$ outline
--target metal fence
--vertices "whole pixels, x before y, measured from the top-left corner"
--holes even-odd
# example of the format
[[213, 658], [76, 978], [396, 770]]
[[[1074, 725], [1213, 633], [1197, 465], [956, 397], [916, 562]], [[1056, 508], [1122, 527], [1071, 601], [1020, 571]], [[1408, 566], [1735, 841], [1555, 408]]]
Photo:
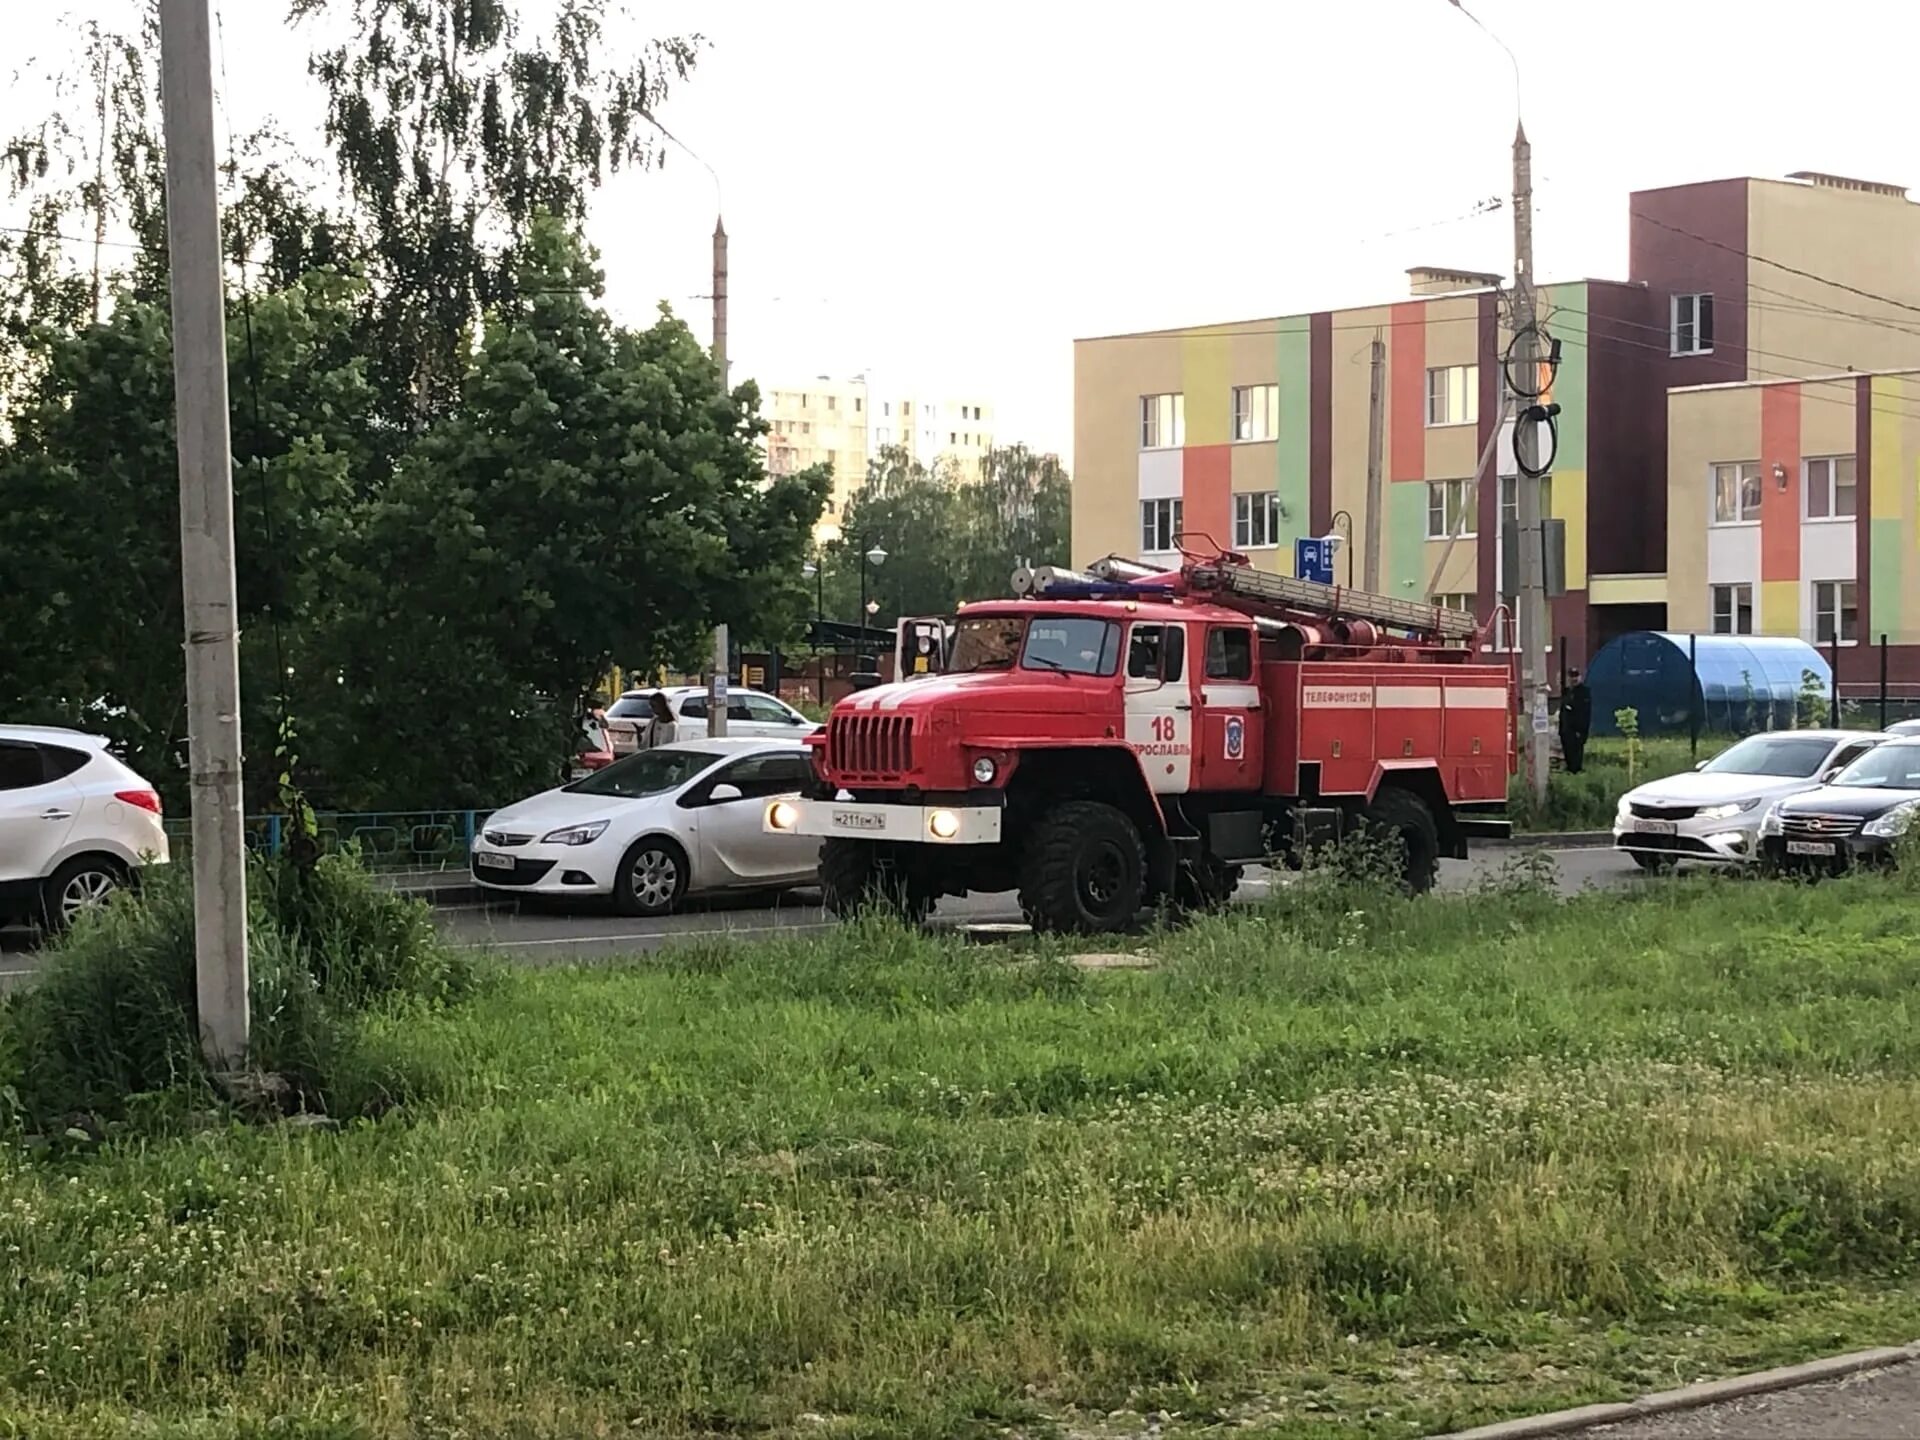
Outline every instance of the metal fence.
[[[318, 813], [317, 822], [323, 852], [356, 849], [367, 867], [377, 871], [432, 871], [465, 869], [476, 831], [492, 811], [483, 809], [355, 813]], [[248, 848], [262, 855], [279, 855], [290, 836], [289, 822], [281, 815], [248, 816], [245, 825]], [[184, 818], [167, 821], [165, 827], [175, 859], [184, 857], [190, 850], [190, 822]]]

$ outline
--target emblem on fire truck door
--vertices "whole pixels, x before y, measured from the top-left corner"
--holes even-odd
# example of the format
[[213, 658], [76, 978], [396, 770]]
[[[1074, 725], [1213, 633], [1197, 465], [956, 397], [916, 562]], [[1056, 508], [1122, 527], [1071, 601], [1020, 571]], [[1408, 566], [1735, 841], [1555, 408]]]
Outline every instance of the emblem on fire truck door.
[[1245, 723], [1242, 717], [1228, 717], [1225, 722], [1225, 759], [1232, 761], [1238, 761], [1244, 758]]

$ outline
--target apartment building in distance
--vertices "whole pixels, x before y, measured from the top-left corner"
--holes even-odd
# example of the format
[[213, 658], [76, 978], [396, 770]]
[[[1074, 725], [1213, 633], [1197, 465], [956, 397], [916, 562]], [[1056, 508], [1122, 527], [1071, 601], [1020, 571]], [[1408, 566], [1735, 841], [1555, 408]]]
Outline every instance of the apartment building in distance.
[[866, 481], [869, 461], [890, 447], [902, 447], [910, 458], [928, 466], [940, 460], [952, 465], [963, 480], [978, 478], [980, 460], [994, 444], [993, 406], [983, 400], [918, 396], [911, 387], [863, 375], [840, 381], [822, 377], [808, 383], [776, 386], [767, 393], [764, 411], [771, 427], [766, 442], [769, 472], [782, 476], [825, 463], [833, 473], [828, 519], [842, 513], [848, 497]]
[[[1560, 405], [1558, 446], [1545, 511], [1564, 525], [1567, 594], [1553, 601], [1552, 631], [1577, 665], [1613, 635], [1639, 629], [1718, 630], [1853, 641], [1889, 634], [1901, 672], [1920, 675], [1920, 209], [1897, 187], [1804, 171], [1785, 180], [1731, 179], [1634, 193], [1629, 200], [1629, 276], [1541, 285], [1539, 312], [1561, 355], [1548, 398]], [[1497, 276], [1420, 267], [1405, 298], [1373, 306], [1077, 341], [1075, 355], [1074, 558], [1082, 564], [1109, 552], [1168, 556], [1180, 531], [1249, 552], [1260, 567], [1291, 570], [1296, 538], [1336, 533], [1353, 538], [1336, 557], [1336, 580], [1359, 582], [1364, 537], [1372, 340], [1385, 342], [1380, 589], [1491, 614], [1503, 592], [1500, 539], [1518, 523], [1510, 423], [1503, 423], [1502, 359], [1511, 338]], [[1865, 679], [1869, 655], [1842, 656], [1843, 679]], [[1491, 443], [1495, 460], [1486, 485], [1475, 484], [1478, 459]]]

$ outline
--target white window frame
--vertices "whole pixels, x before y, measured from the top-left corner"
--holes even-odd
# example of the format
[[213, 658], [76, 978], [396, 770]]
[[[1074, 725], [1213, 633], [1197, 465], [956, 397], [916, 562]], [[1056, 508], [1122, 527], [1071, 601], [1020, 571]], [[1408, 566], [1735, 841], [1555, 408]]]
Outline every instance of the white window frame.
[[1439, 428], [1478, 424], [1478, 364], [1428, 367], [1426, 373], [1426, 428]]
[[[1234, 549], [1239, 550], [1273, 549], [1279, 547], [1281, 514], [1279, 497], [1276, 491], [1264, 490], [1253, 492], [1236, 492], [1233, 497], [1233, 523]], [[1252, 538], [1257, 533], [1265, 538]]]
[[[1468, 539], [1477, 538], [1477, 487], [1471, 478], [1427, 480], [1426, 535], [1427, 540]], [[1466, 527], [1456, 533], [1448, 527], [1454, 516], [1463, 519]], [[1436, 532], [1436, 497], [1439, 501], [1438, 510], [1440, 529]]]
[[[1691, 292], [1670, 297], [1670, 352], [1675, 358], [1713, 354], [1714, 336], [1716, 318], [1713, 292]], [[1705, 304], [1706, 324], [1701, 326], [1702, 300]], [[1705, 331], [1705, 343], [1701, 343], [1703, 327]]]
[[1231, 435], [1234, 443], [1256, 443], [1275, 440], [1279, 434], [1279, 387], [1276, 382], [1234, 387], [1232, 391]]
[[[1850, 454], [1808, 457], [1802, 463], [1803, 518], [1811, 523], [1851, 523], [1857, 519], [1858, 503], [1858, 483], [1856, 457]], [[1837, 511], [1838, 492], [1843, 488], [1852, 492], [1851, 509], [1843, 515]], [[1848, 478], [1844, 488], [1837, 482], [1841, 464], [1847, 468]], [[1822, 510], [1817, 514], [1813, 505], [1817, 486], [1822, 497]]]
[[[1710, 632], [1717, 635], [1754, 635], [1753, 584], [1748, 581], [1709, 585]], [[1723, 612], [1722, 599], [1726, 601]], [[1722, 621], [1723, 613], [1725, 617], [1724, 627]]]
[[[1183, 526], [1183, 500], [1179, 497], [1158, 497], [1140, 500], [1142, 554], [1171, 554], [1177, 550], [1178, 536]], [[1164, 545], [1159, 543], [1163, 535], [1166, 541]]]
[[1442, 609], [1466, 613], [1472, 613], [1475, 596], [1469, 592], [1445, 592], [1432, 596], [1433, 603]]
[[[1859, 622], [1858, 585], [1856, 580], [1812, 580], [1811, 605], [1813, 624], [1813, 643], [1817, 647], [1831, 646], [1836, 629], [1841, 647], [1858, 644]], [[1828, 633], [1822, 634], [1823, 621], [1828, 625]], [[1851, 631], [1849, 635], [1848, 614], [1852, 616]]]
[[1182, 448], [1184, 444], [1184, 392], [1168, 392], [1140, 396], [1140, 449], [1145, 450]]
[[[1759, 461], [1713, 462], [1709, 468], [1709, 526], [1722, 528], [1759, 524], [1764, 490], [1764, 482]], [[1734, 518], [1721, 518], [1719, 499], [1723, 472], [1730, 472], [1735, 486], [1734, 494], [1736, 501]], [[1753, 486], [1754, 502], [1751, 515], [1747, 514], [1746, 494], [1749, 483]]]

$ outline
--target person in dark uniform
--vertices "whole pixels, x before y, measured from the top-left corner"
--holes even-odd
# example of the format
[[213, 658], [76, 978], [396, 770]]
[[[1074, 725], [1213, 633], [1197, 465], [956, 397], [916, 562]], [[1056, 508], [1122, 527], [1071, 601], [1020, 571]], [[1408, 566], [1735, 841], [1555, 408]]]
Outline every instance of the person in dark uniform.
[[1563, 694], [1559, 711], [1558, 726], [1564, 765], [1568, 773], [1579, 774], [1584, 766], [1584, 751], [1590, 731], [1592, 718], [1592, 697], [1581, 671], [1577, 668], [1570, 671], [1568, 684]]

